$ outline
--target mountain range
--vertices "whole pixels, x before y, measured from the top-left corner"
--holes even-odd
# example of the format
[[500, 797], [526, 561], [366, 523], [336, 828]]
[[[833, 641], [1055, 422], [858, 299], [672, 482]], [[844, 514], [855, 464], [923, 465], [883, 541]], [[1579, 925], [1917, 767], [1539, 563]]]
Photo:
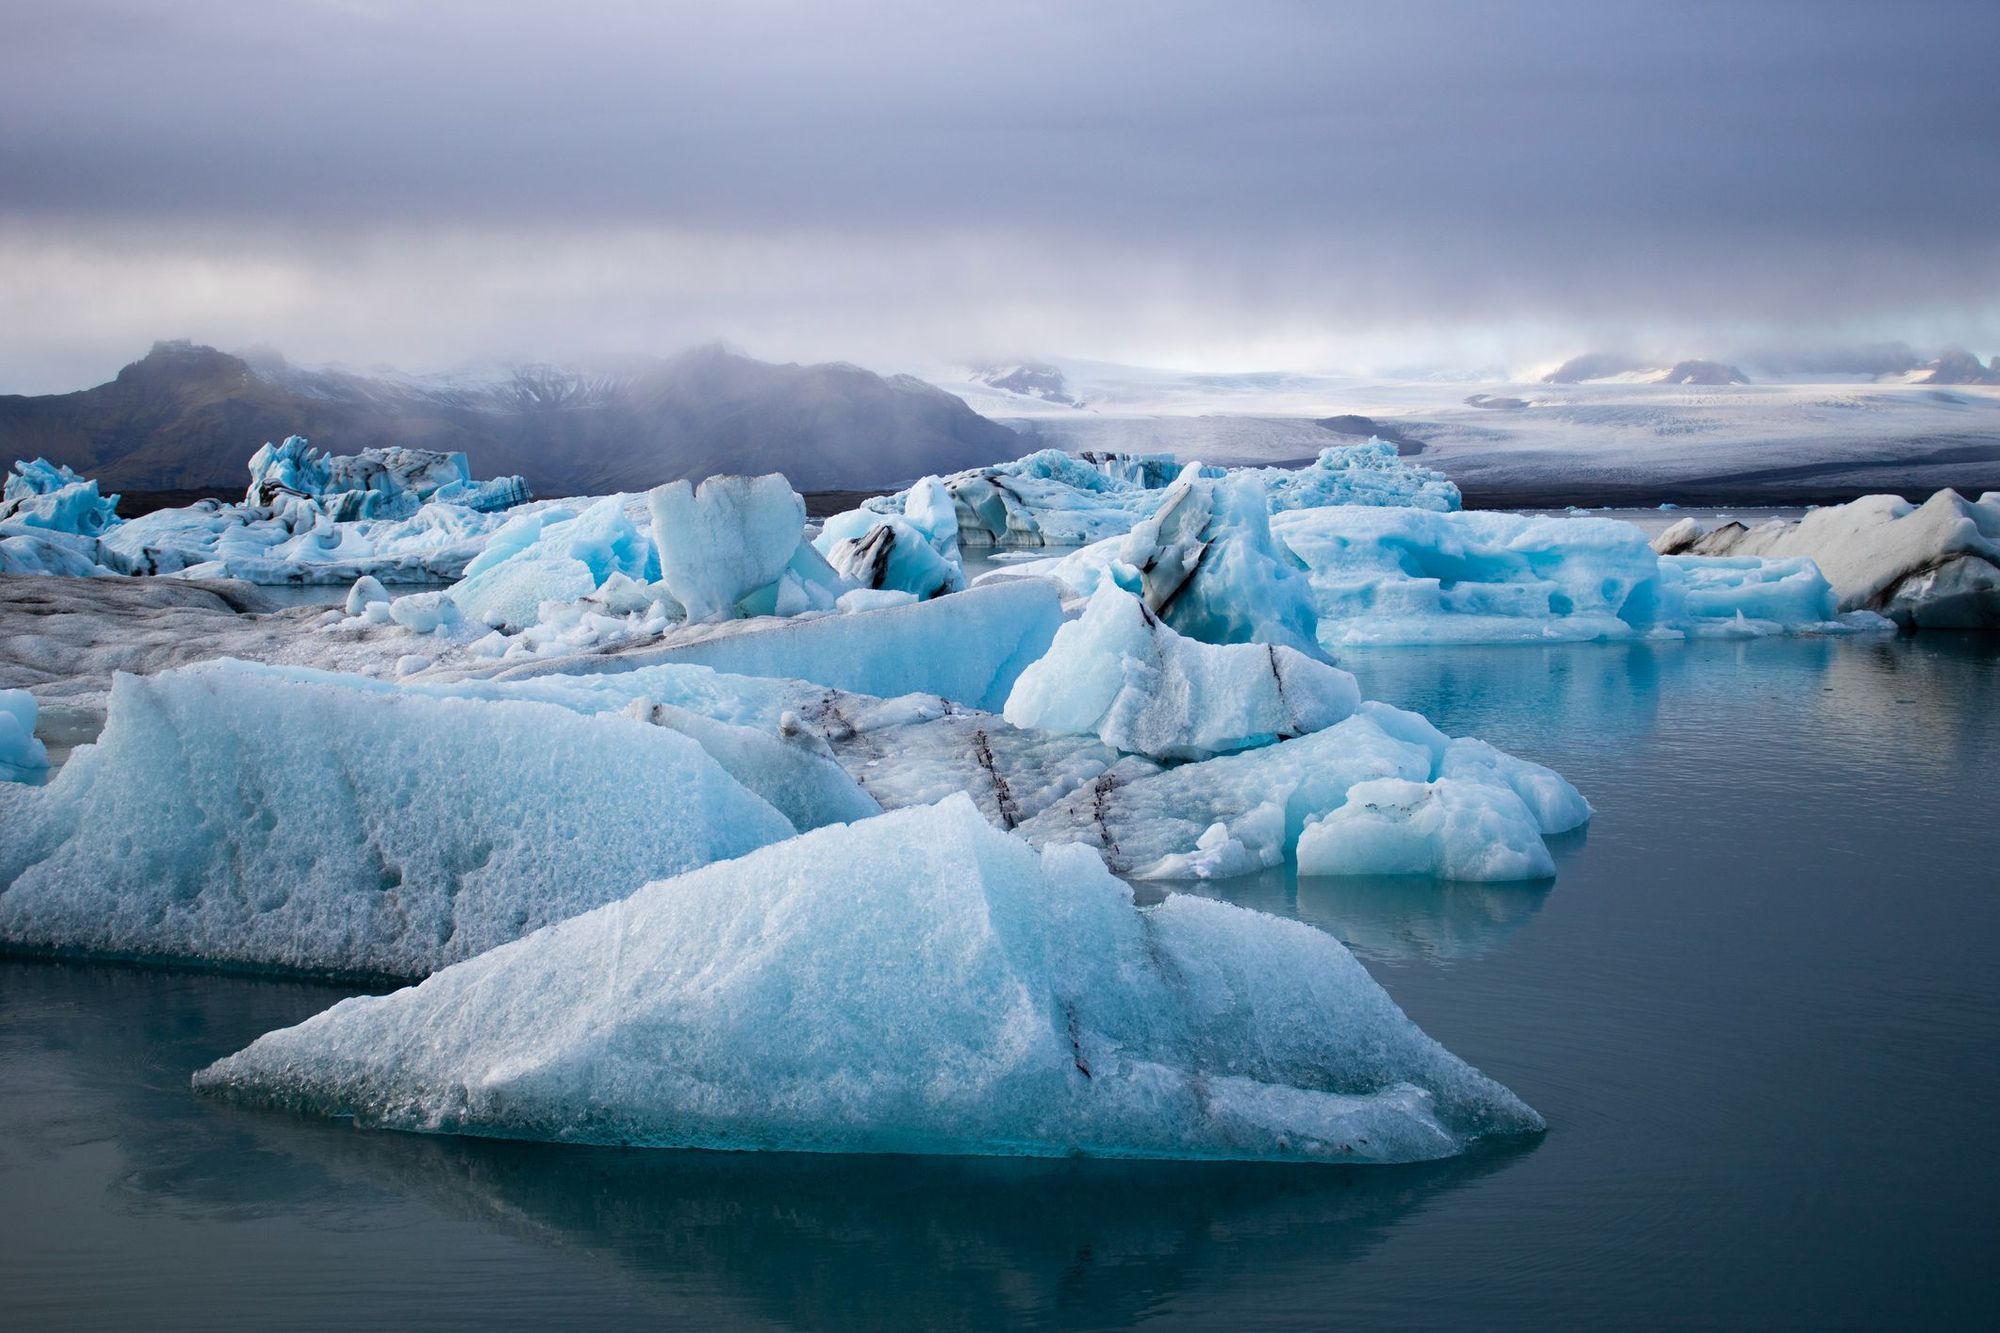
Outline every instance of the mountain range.
[[976, 413], [959, 398], [909, 375], [883, 376], [849, 364], [770, 365], [712, 345], [667, 358], [630, 358], [596, 369], [523, 364], [458, 375], [418, 376], [389, 371], [302, 368], [267, 350], [234, 354], [186, 341], [167, 341], [102, 385], [65, 394], [0, 396], [0, 461], [41, 456], [99, 479], [107, 491], [230, 490], [245, 485], [247, 459], [263, 443], [299, 433], [337, 454], [390, 445], [466, 452], [477, 476], [522, 475], [538, 495], [598, 494], [723, 473], [783, 472], [800, 491], [891, 488], [926, 473], [943, 473], [1012, 458], [1027, 446], [1014, 431]]

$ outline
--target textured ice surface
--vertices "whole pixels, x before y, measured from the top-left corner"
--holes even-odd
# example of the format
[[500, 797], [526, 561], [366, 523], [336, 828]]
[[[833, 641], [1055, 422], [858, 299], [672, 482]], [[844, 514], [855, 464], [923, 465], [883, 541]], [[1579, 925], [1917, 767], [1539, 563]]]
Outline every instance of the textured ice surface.
[[243, 503], [249, 507], [279, 507], [286, 498], [310, 500], [336, 520], [410, 517], [423, 503], [434, 499], [481, 511], [508, 509], [530, 499], [526, 483], [518, 476], [475, 482], [465, 454], [396, 447], [365, 449], [353, 456], [334, 455], [312, 448], [303, 436], [290, 436], [280, 443], [263, 445], [250, 459], [251, 480]]
[[243, 505], [206, 500], [185, 508], [157, 510], [106, 530], [99, 561], [114, 572], [143, 575], [188, 573], [199, 578], [240, 578], [259, 583], [349, 583], [364, 574], [402, 583], [457, 577], [507, 520], [498, 512], [525, 504], [529, 493], [519, 477], [473, 482], [464, 454], [394, 448], [364, 451], [356, 456], [327, 456], [297, 436], [261, 447], [251, 461], [251, 482]]
[[741, 785], [690, 736], [622, 716], [589, 716], [541, 703], [431, 697], [362, 682], [213, 663], [153, 677], [119, 677], [99, 743], [78, 749], [47, 786], [12, 797], [0, 829], [0, 936], [13, 944], [114, 955], [152, 955], [321, 972], [419, 975], [630, 892], [639, 884], [790, 836], [791, 822]]
[[1445, 779], [1433, 783], [1387, 778], [1355, 785], [1341, 806], [1308, 822], [1297, 840], [1296, 859], [1301, 875], [1410, 875], [1441, 879], [1495, 882], [1549, 878], [1555, 868], [1534, 817], [1518, 796], [1508, 787]]
[[[937, 485], [952, 502], [960, 542], [966, 547], [1078, 547], [1123, 534], [1158, 507], [1166, 489], [1182, 471], [1169, 455], [1073, 454], [1049, 448], [1010, 462], [922, 482]], [[1258, 468], [1254, 474], [1269, 487], [1273, 508], [1286, 509], [1332, 504], [1410, 505], [1427, 508], [1458, 508], [1458, 490], [1438, 472], [1398, 459], [1393, 446], [1374, 442], [1323, 449], [1314, 463], [1302, 468]], [[859, 513], [906, 514], [913, 490], [866, 502]], [[1198, 474], [1217, 479], [1223, 469], [1195, 466]], [[842, 514], [828, 524], [842, 527], [859, 521]]]
[[965, 583], [957, 514], [952, 497], [938, 478], [926, 477], [905, 492], [901, 513], [881, 513], [864, 507], [828, 518], [813, 545], [842, 577], [862, 589], [899, 590], [923, 599], [962, 589]]
[[579, 511], [561, 507], [545, 508], [517, 516], [501, 528], [466, 567], [464, 577], [450, 589], [450, 596], [468, 620], [516, 630], [539, 622], [543, 602], [571, 603], [590, 596], [615, 575], [641, 583], [661, 577], [653, 546], [632, 517], [635, 498], [619, 495], [596, 500]]
[[[1892, 495], [1869, 496], [1849, 504], [1815, 510], [1796, 523], [1777, 522], [1750, 529], [1734, 522], [1706, 532], [1695, 519], [1685, 519], [1659, 536], [1654, 545], [1664, 554], [1694, 557], [1787, 557], [1811, 559], [1824, 574], [1843, 610], [1871, 610], [1914, 626], [1944, 628], [2000, 628], [2000, 493], [1987, 492], [1975, 503], [1948, 489], [1938, 491], [1919, 507]], [[1686, 559], [1682, 563], [1690, 572], [1733, 562]]]
[[34, 736], [39, 707], [34, 696], [24, 689], [0, 689], [0, 782], [23, 782], [38, 781], [48, 768], [48, 755], [43, 743]]
[[1272, 511], [1358, 505], [1416, 508], [1440, 512], [1456, 510], [1462, 505], [1459, 489], [1443, 473], [1400, 458], [1394, 445], [1373, 439], [1363, 444], [1322, 449], [1314, 463], [1300, 469], [1274, 468], [1255, 469], [1255, 474], [1265, 482]]
[[1047, 650], [1063, 620], [1058, 586], [1043, 580], [1017, 580], [929, 601], [856, 613], [757, 619], [675, 629], [654, 640], [591, 655], [552, 658], [500, 668], [495, 678], [516, 679], [563, 673], [615, 672], [663, 662], [694, 663], [732, 674], [804, 680], [852, 692], [890, 697], [910, 693], [929, 694], [993, 712], [1001, 708], [1020, 673]]
[[1283, 513], [1273, 519], [1274, 530], [1306, 564], [1317, 600], [1320, 642], [1329, 649], [1356, 644], [1622, 639], [1645, 635], [1761, 634], [1863, 627], [1840, 625], [1833, 592], [1815, 568], [1801, 560], [1713, 562], [1665, 561], [1654, 553], [1638, 527], [1608, 519], [1528, 517], [1500, 512], [1430, 512], [1412, 509], [1337, 507]]
[[1115, 749], [1162, 759], [1200, 759], [1318, 730], [1348, 716], [1360, 702], [1353, 676], [1286, 647], [1262, 644], [1209, 645], [1180, 635], [1154, 615], [1139, 598], [1106, 581], [1093, 594], [1081, 618], [1060, 628], [1049, 652], [1024, 672], [1007, 701], [1005, 718], [1016, 726], [1097, 736]]
[[12, 525], [95, 538], [120, 522], [115, 513], [119, 495], [101, 496], [97, 481], [82, 477], [70, 469], [41, 459], [17, 462], [0, 489], [0, 527]]
[[658, 548], [661, 577], [692, 621], [724, 619], [737, 614], [737, 602], [780, 579], [803, 540], [805, 504], [782, 475], [771, 474], [759, 477], [711, 476], [697, 488], [682, 480], [649, 492], [654, 544]]
[[962, 796], [942, 803], [817, 832], [663, 883], [462, 964], [391, 996], [352, 998], [297, 1027], [273, 1033], [196, 1076], [204, 1092], [412, 1130], [627, 1144], [785, 1150], [1401, 1161], [1446, 1157], [1482, 1137], [1539, 1131], [1535, 1112], [1421, 1033], [1335, 939], [1304, 925], [1185, 895], [1142, 910], [1084, 849], [1034, 850], [988, 825]]
[[[1346, 806], [1355, 787], [1386, 778], [1421, 784], [1447, 779], [1488, 790], [1494, 803], [1518, 805], [1543, 835], [1566, 831], [1588, 820], [1590, 807], [1565, 780], [1544, 767], [1505, 754], [1477, 741], [1449, 739], [1418, 715], [1370, 701], [1343, 721], [1321, 731], [1266, 747], [1166, 769], [1125, 761], [1021, 822], [1019, 831], [1036, 845], [1079, 841], [1099, 850], [1112, 871], [1137, 879], [1228, 878], [1279, 864], [1295, 852], [1307, 823]], [[1378, 873], [1374, 864], [1345, 867], [1330, 857], [1315, 867], [1319, 874]]]

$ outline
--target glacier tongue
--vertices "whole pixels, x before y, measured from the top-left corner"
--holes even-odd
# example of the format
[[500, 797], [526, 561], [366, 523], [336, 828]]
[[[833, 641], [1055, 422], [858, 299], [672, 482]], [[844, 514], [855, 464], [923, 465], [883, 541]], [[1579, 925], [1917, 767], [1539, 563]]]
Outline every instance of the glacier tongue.
[[991, 827], [961, 795], [939, 804], [821, 830], [664, 882], [440, 972], [413, 989], [347, 1000], [301, 1025], [273, 1033], [195, 1076], [201, 1092], [409, 1130], [575, 1141], [749, 1149], [1411, 1162], [1449, 1155], [1484, 1137], [1536, 1133], [1543, 1122], [1527, 1105], [1422, 1034], [1336, 940], [1312, 928], [1186, 895], [1144, 909], [1083, 849], [1034, 850]]

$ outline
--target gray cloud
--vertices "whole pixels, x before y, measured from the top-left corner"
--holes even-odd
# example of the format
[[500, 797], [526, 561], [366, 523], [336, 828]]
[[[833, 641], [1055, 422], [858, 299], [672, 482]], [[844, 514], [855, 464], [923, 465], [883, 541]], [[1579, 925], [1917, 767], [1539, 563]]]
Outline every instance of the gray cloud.
[[122, 3], [17, 5], [0, 51], [0, 265], [2, 389], [109, 368], [159, 334], [276, 342], [299, 355], [439, 361], [471, 355], [660, 348], [719, 334], [760, 352], [908, 363], [994, 348], [1236, 362], [1516, 356], [1603, 338], [1728, 340], [1893, 336], [1950, 340], [2000, 337], [2000, 127], [1989, 64], [2000, 43], [2000, 10], [1984, 3], [1542, 4], [657, 5], [629, 3]]

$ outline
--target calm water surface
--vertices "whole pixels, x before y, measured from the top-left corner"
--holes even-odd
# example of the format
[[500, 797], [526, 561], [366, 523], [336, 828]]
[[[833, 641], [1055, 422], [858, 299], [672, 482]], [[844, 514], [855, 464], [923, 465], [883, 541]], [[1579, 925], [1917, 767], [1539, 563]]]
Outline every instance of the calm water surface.
[[1098, 1327], [1145, 1319], [1162, 1326], [1307, 1327], [1353, 1322], [1412, 1327], [1574, 1324], [1969, 1325], [1990, 1320], [1988, 1274], [2000, 1249], [2000, 708], [2000, 643], [1936, 636], [1916, 640], [1394, 651], [1350, 659], [1368, 691], [1559, 768], [1599, 809], [1589, 835], [1566, 840], [1553, 887], [1263, 879], [1230, 885], [1228, 897], [1307, 920], [1346, 939], [1421, 1025], [1540, 1108], [1551, 1128], [1538, 1144], [1415, 1168], [1311, 1168], [807, 1157], [568, 1149], [373, 1133], [196, 1101], [190, 1071], [338, 998], [339, 990], [223, 976], [0, 960], [0, 1296], [5, 1327], [427, 1326]]

